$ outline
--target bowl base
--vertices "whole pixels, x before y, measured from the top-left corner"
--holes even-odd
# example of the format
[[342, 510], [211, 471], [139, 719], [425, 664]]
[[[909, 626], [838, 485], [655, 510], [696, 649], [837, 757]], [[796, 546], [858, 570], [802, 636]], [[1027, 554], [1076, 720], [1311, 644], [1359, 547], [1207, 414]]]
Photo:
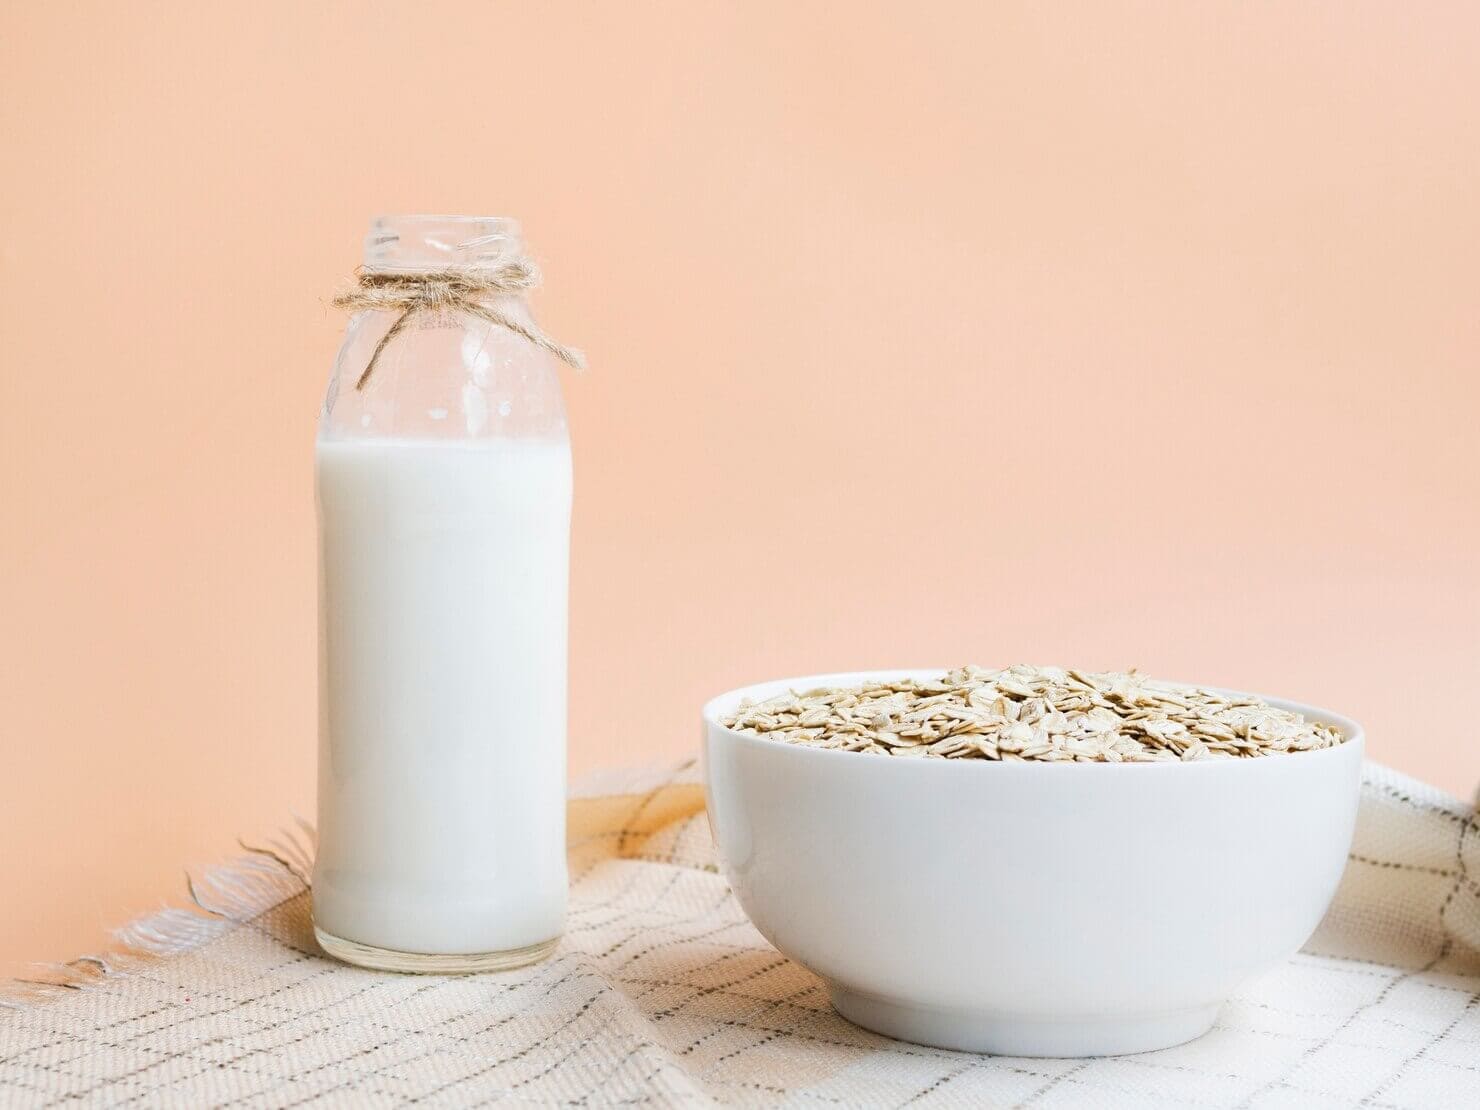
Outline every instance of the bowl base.
[[1087, 1020], [1043, 1021], [1011, 1015], [942, 1010], [893, 1002], [830, 984], [831, 1004], [844, 1017], [858, 1026], [893, 1038], [950, 1050], [1024, 1057], [1092, 1057], [1130, 1054], [1171, 1047], [1201, 1036], [1211, 1028], [1220, 1008], [1218, 1004], [1162, 1013]]

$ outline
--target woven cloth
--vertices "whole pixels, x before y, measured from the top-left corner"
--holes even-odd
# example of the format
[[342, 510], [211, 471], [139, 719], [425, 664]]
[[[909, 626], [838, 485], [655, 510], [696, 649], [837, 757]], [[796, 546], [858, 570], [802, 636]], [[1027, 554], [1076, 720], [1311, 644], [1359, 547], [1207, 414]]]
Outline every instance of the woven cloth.
[[554, 958], [522, 971], [470, 977], [399, 976], [361, 970], [326, 959], [314, 946], [306, 882], [310, 849], [304, 837], [279, 838], [242, 862], [205, 873], [191, 884], [198, 910], [172, 910], [122, 931], [125, 951], [68, 965], [61, 985], [14, 984], [0, 1019], [0, 1102], [17, 1105], [92, 1104], [158, 1106], [442, 1105], [697, 1106], [1165, 1106], [1434, 1108], [1480, 1106], [1480, 832], [1471, 806], [1369, 764], [1352, 858], [1332, 911], [1304, 952], [1239, 993], [1206, 1037], [1170, 1050], [1097, 1060], [1032, 1060], [953, 1053], [889, 1040], [856, 1028], [830, 1011], [822, 981], [770, 948], [748, 922], [719, 874], [692, 767], [647, 780], [607, 778], [570, 803], [572, 898], [566, 937]]

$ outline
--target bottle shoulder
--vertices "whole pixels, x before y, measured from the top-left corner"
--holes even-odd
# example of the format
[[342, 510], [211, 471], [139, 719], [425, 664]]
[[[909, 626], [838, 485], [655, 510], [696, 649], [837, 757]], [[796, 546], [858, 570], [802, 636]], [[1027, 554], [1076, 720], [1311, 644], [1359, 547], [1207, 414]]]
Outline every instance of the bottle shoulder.
[[397, 317], [391, 312], [363, 312], [352, 318], [333, 368], [320, 419], [320, 439], [370, 438], [448, 441], [512, 439], [558, 441], [568, 437], [563, 394], [555, 357], [516, 333], [480, 319], [463, 316], [436, 316], [411, 321], [383, 345], [370, 376], [363, 373]]

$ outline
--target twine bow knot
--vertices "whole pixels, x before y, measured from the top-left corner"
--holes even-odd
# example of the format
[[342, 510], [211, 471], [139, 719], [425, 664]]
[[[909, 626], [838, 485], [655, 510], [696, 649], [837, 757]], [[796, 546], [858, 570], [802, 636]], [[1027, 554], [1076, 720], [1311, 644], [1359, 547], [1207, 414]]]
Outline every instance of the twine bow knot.
[[332, 304], [337, 308], [351, 312], [367, 310], [400, 312], [378, 343], [354, 388], [362, 390], [372, 374], [383, 351], [418, 314], [459, 314], [474, 317], [513, 332], [550, 352], [575, 369], [585, 369], [585, 356], [578, 350], [558, 343], [532, 324], [525, 324], [489, 302], [497, 297], [522, 295], [539, 284], [539, 274], [532, 262], [517, 256], [487, 267], [396, 273], [361, 269], [357, 275], [357, 286], [334, 297]]

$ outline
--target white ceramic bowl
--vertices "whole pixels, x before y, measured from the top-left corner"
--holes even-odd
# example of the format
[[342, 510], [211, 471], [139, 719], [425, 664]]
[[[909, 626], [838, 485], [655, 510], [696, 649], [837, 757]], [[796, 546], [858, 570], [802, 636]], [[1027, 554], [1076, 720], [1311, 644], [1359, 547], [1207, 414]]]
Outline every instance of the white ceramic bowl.
[[1029, 1056], [1095, 1056], [1144, 1051], [1184, 1042], [1209, 1030], [1221, 1005], [1241, 983], [1296, 953], [1317, 926], [1339, 882], [1350, 846], [1358, 800], [1363, 734], [1356, 722], [1320, 709], [1272, 698], [1271, 703], [1338, 726], [1350, 739], [1334, 748], [1253, 759], [1137, 764], [909, 760], [798, 746], [728, 730], [718, 722], [745, 697], [760, 700], [791, 689], [854, 684], [877, 677], [938, 676], [944, 668], [815, 675], [757, 685], [725, 693], [704, 706], [706, 781], [711, 826], [731, 885], [753, 923], [778, 949], [827, 980], [836, 1010], [861, 1026], [893, 1037], [951, 1049]]

